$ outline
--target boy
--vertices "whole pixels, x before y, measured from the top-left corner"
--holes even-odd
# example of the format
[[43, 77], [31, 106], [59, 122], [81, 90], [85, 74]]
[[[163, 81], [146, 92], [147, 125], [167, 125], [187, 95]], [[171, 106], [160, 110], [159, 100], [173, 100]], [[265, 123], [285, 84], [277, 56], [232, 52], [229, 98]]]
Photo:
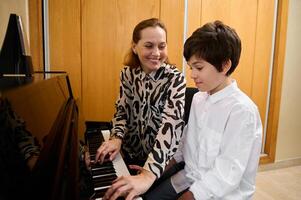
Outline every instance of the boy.
[[259, 113], [257, 107], [248, 96], [239, 89], [235, 80], [231, 79], [230, 76], [238, 65], [241, 51], [241, 42], [235, 30], [219, 21], [206, 24], [194, 32], [186, 41], [184, 47], [184, 56], [191, 69], [191, 76], [200, 92], [194, 95], [191, 107], [189, 120], [187, 126], [185, 127], [183, 139], [178, 150], [166, 168], [166, 174], [178, 167], [179, 163], [185, 162], [185, 167], [163, 180], [161, 178], [159, 186], [155, 184], [152, 189], [145, 194], [146, 199], [199, 199], [201, 200], [212, 199], [234, 200], [239, 199], [250, 199], [254, 193], [255, 189], [255, 178], [259, 160], [262, 137], [262, 126]]

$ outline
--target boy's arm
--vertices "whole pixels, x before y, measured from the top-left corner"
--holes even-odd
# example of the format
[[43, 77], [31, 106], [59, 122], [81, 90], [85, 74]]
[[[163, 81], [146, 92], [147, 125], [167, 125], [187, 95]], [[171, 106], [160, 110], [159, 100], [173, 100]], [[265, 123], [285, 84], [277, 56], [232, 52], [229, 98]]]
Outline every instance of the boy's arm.
[[173, 157], [165, 167], [164, 172], [169, 170], [172, 166], [176, 164], [177, 162]]
[[[220, 149], [220, 153], [216, 158], [213, 167], [206, 172], [199, 181], [196, 181], [191, 185], [190, 190], [196, 199], [201, 199], [222, 198], [238, 187], [242, 180], [242, 177], [246, 169], [251, 167], [257, 169], [260, 153], [261, 146], [262, 128], [258, 111], [252, 112], [238, 109], [233, 111], [229, 118], [227, 125], [224, 132]], [[255, 174], [247, 174], [247, 176], [252, 176], [253, 182], [247, 183], [251, 187], [255, 187]]]
[[177, 200], [195, 200], [195, 199], [192, 192], [188, 190], [189, 191], [184, 192]]

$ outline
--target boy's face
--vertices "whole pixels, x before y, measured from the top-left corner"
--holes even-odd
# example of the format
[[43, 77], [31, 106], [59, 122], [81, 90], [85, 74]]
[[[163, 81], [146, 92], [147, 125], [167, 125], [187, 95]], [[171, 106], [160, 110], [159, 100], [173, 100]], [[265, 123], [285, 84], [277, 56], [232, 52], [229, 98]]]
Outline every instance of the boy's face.
[[200, 91], [204, 92], [208, 92], [209, 94], [213, 94], [217, 92], [225, 87], [231, 83], [230, 79], [226, 74], [227, 71], [226, 68], [222, 71], [220, 73], [214, 66], [207, 62], [203, 59], [194, 55], [189, 59], [188, 64], [189, 65], [191, 70], [191, 77], [194, 81], [196, 86]]

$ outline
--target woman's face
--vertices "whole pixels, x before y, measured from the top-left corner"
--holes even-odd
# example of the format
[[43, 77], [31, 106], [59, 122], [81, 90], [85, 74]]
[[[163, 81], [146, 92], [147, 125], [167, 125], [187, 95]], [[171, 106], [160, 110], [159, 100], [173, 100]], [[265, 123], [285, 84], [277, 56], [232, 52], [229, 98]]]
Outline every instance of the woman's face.
[[140, 34], [141, 38], [138, 42], [139, 43], [133, 43], [132, 48], [133, 52], [137, 55], [140, 61], [142, 69], [143, 69], [145, 73], [149, 73], [158, 69], [161, 65], [167, 58], [167, 52], [166, 33], [163, 29], [158, 26], [154, 27], [148, 27], [142, 30]]

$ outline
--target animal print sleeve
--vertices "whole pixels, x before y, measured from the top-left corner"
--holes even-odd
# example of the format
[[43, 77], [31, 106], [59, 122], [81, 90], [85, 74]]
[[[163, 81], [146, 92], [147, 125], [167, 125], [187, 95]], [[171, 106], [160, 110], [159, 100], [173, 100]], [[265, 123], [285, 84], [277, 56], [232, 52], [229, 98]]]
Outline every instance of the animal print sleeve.
[[162, 122], [158, 132], [154, 146], [152, 150], [149, 154], [146, 162], [144, 168], [152, 172], [158, 177], [156, 178], [160, 177], [167, 163], [171, 158], [176, 151], [178, 147], [180, 140], [182, 136], [182, 132], [185, 124], [183, 119], [184, 111], [184, 100], [185, 96], [186, 82], [184, 77], [182, 73], [178, 72], [174, 76], [170, 81], [170, 86], [169, 86], [162, 116]]
[[119, 97], [115, 104], [116, 110], [114, 117], [112, 120], [113, 126], [111, 137], [117, 136], [121, 138], [123, 138], [126, 132], [127, 132], [126, 128], [127, 120], [127, 114], [126, 109], [129, 109], [126, 96], [131, 96], [131, 89], [128, 82], [129, 82], [128, 77], [129, 79], [129, 72], [128, 74], [126, 68], [121, 71], [120, 76], [120, 92]]

